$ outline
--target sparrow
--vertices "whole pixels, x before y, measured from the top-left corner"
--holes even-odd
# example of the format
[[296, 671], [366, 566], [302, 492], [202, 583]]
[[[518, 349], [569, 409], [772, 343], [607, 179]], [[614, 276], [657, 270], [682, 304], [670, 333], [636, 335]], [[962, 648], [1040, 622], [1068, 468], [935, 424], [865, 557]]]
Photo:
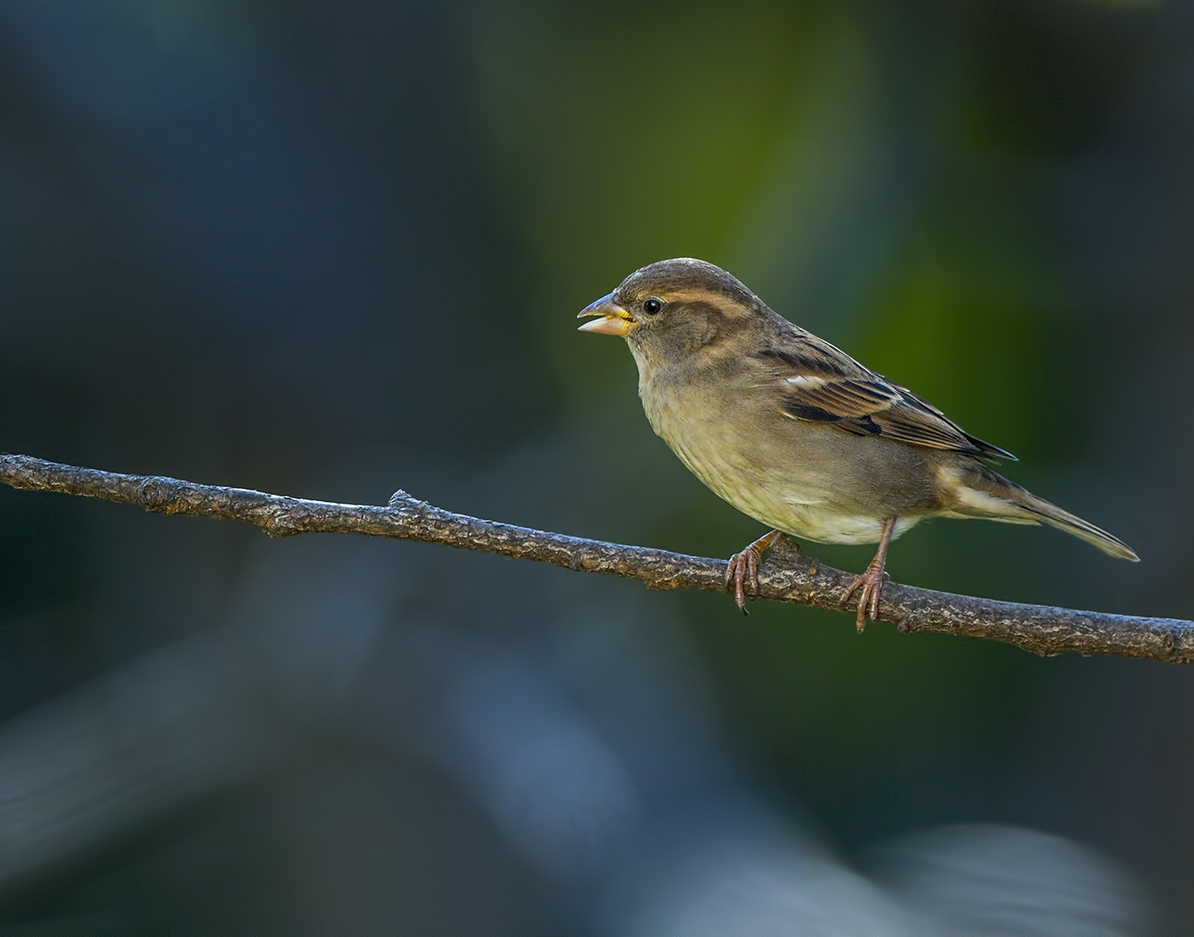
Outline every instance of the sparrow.
[[1037, 496], [996, 472], [987, 462], [1015, 456], [964, 431], [928, 401], [863, 366], [841, 350], [777, 314], [733, 275], [712, 264], [689, 257], [655, 262], [632, 273], [614, 291], [584, 308], [577, 317], [597, 317], [579, 328], [585, 332], [624, 337], [638, 367], [640, 398], [651, 426], [691, 472], [724, 501], [773, 529], [730, 558], [725, 581], [745, 614], [747, 589], [757, 594], [761, 557], [781, 534], [820, 543], [879, 544], [873, 561], [841, 594], [843, 606], [857, 593], [857, 627], [877, 617], [889, 544], [919, 522], [931, 517], [978, 518], [1017, 524], [1047, 524], [1078, 537], [1116, 557], [1138, 562], [1137, 554], [1117, 537]]

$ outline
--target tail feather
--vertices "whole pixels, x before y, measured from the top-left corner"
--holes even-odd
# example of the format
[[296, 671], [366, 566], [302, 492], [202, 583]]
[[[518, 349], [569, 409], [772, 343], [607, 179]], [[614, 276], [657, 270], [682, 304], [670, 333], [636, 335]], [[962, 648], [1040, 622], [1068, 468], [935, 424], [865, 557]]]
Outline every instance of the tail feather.
[[958, 516], [980, 517], [1012, 523], [1047, 524], [1082, 539], [1112, 556], [1132, 561], [1139, 561], [1138, 555], [1119, 538], [1081, 518], [1035, 495], [976, 460], [972, 466], [967, 466], [956, 475], [950, 474], [953, 481], [961, 483], [954, 490]]
[[1123, 541], [1095, 525], [1024, 490], [1025, 498], [1017, 499], [1017, 505], [1026, 511], [1041, 518], [1044, 523], [1074, 535], [1113, 556], [1135, 562], [1139, 561], [1139, 556]]

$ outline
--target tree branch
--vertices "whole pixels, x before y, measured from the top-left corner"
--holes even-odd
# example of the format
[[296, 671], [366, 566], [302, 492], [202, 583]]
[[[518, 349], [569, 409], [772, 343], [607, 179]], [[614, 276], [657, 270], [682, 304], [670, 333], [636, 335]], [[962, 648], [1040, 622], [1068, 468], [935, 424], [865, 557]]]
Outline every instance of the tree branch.
[[[341, 504], [281, 496], [251, 490], [204, 485], [163, 477], [127, 475], [54, 463], [27, 456], [0, 454], [0, 482], [17, 489], [48, 491], [138, 505], [152, 512], [234, 519], [256, 525], [272, 537], [310, 533], [351, 533], [433, 543], [549, 563], [578, 571], [634, 578], [653, 589], [697, 589], [724, 592], [726, 561], [579, 538], [451, 513], [397, 490], [387, 506]], [[878, 619], [895, 624], [903, 632], [937, 632], [999, 640], [1043, 656], [1069, 652], [1116, 655], [1180, 663], [1194, 663], [1194, 622], [1170, 619], [1144, 618], [996, 601], [888, 583], [883, 590]], [[855, 576], [819, 563], [782, 537], [761, 571], [759, 597], [841, 611], [841, 593]]]

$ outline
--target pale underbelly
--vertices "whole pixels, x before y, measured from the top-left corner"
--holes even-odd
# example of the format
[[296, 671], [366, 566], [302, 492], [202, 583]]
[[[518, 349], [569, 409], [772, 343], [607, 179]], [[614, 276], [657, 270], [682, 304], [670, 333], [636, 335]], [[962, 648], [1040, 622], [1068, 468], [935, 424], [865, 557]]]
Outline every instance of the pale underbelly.
[[[740, 511], [768, 526], [800, 538], [822, 543], [863, 544], [877, 543], [881, 537], [885, 518], [846, 512], [831, 503], [802, 503], [797, 492], [796, 497], [786, 497], [787, 492], [779, 491], [776, 496], [767, 491], [720, 490], [698, 472], [693, 472], [716, 493]], [[898, 537], [923, 518], [915, 516], [905, 516], [897, 519], [893, 537]]]
[[[725, 439], [720, 445], [710, 446], [702, 435], [698, 446], [682, 434], [665, 440], [690, 471], [716, 494], [742, 512], [768, 526], [802, 539], [825, 543], [856, 544], [878, 543], [886, 518], [878, 508], [874, 514], [867, 514], [864, 505], [845, 503], [841, 495], [842, 479], [832, 471], [806, 465], [781, 465], [780, 460], [763, 457], [756, 451], [749, 457], [744, 456], [742, 440]], [[921, 520], [923, 515], [898, 516], [894, 534], [896, 538]]]

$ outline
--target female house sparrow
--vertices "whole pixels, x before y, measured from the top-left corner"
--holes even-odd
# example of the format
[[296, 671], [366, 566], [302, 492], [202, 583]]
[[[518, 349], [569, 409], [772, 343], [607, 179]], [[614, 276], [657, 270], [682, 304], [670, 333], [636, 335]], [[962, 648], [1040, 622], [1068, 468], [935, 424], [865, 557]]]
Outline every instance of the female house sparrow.
[[868, 369], [837, 348], [779, 316], [731, 274], [705, 261], [681, 258], [653, 263], [628, 276], [616, 290], [582, 310], [578, 317], [599, 316], [579, 330], [625, 337], [639, 369], [639, 394], [652, 428], [703, 483], [739, 510], [775, 529], [730, 558], [726, 581], [744, 612], [746, 584], [757, 593], [760, 556], [782, 532], [811, 541], [848, 544], [879, 543], [873, 562], [842, 594], [843, 604], [857, 591], [857, 627], [876, 617], [889, 541], [927, 517], [982, 518], [1009, 523], [1048, 524], [1081, 538], [1114, 556], [1137, 562], [1138, 556], [1118, 538], [1038, 497], [993, 471], [982, 459], [1016, 457], [963, 431], [932, 404]]

